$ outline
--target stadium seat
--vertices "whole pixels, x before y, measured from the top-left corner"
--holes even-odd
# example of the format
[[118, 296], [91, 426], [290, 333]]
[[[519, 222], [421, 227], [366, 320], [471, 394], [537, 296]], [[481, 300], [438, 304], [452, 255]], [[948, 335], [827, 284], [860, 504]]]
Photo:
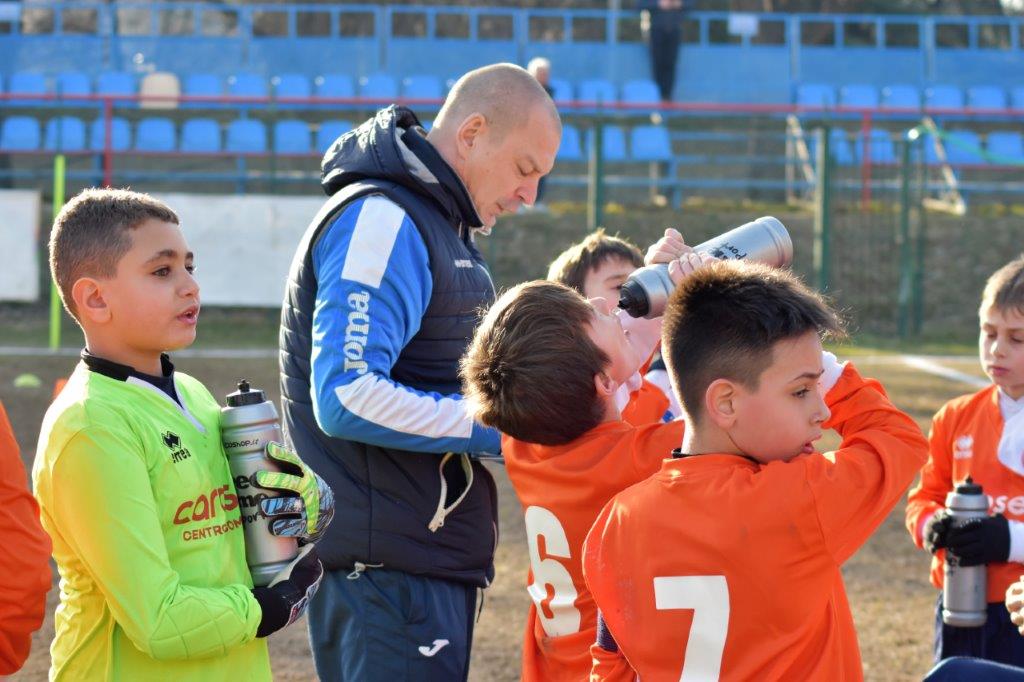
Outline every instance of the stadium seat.
[[[854, 164], [856, 160], [855, 152], [851, 145], [849, 137], [847, 133], [843, 128], [834, 127], [830, 129], [829, 138], [829, 142], [830, 152], [833, 162], [838, 165], [847, 166]], [[812, 134], [807, 137], [808, 149], [812, 163], [817, 163], [817, 136]]]
[[903, 84], [896, 84], [887, 86], [882, 89], [882, 95], [881, 106], [889, 108], [919, 109], [921, 105], [920, 92], [916, 86]]
[[[209, 73], [195, 73], [187, 76], [184, 82], [183, 94], [190, 97], [194, 96], [205, 97], [216, 97], [223, 96], [223, 86], [219, 76]], [[215, 108], [223, 105], [201, 102], [186, 102], [182, 106], [188, 108]]]
[[[125, 151], [131, 147], [131, 133], [129, 124], [126, 119], [119, 117], [113, 117], [110, 122], [111, 130], [111, 150], [116, 151]], [[90, 149], [96, 151], [104, 151], [106, 136], [106, 126], [104, 117], [99, 117], [93, 121], [90, 127]]]
[[634, 161], [670, 161], [672, 156], [671, 142], [667, 130], [661, 126], [648, 125], [634, 127], [631, 132], [631, 156]]
[[267, 152], [266, 127], [261, 121], [249, 119], [237, 119], [230, 122], [227, 129], [227, 139], [225, 147], [227, 151], [235, 153], [263, 153]]
[[439, 79], [433, 76], [426, 75], [406, 77], [403, 81], [403, 97], [411, 99], [442, 99], [444, 95], [442, 89], [442, 85]]
[[584, 160], [584, 158], [581, 147], [579, 131], [574, 125], [567, 124], [563, 126], [561, 141], [556, 156], [556, 160], [564, 162], [576, 162]]
[[977, 132], [966, 130], [952, 130], [944, 141], [945, 150], [948, 162], [953, 165], [966, 164], [977, 164], [984, 163], [984, 159], [980, 153], [982, 145]]
[[135, 77], [131, 74], [123, 72], [101, 72], [96, 79], [96, 94], [100, 95], [131, 96], [136, 94], [136, 84]]
[[177, 76], [169, 72], [153, 72], [146, 75], [142, 78], [139, 89], [140, 100], [139, 107], [145, 109], [172, 109], [177, 108], [182, 86]]
[[40, 129], [38, 121], [34, 118], [25, 116], [12, 116], [5, 119], [0, 127], [0, 149], [7, 151], [33, 151], [38, 149], [40, 144]]
[[963, 92], [958, 87], [947, 85], [937, 85], [926, 89], [925, 94], [925, 107], [935, 109], [963, 109]]
[[796, 105], [808, 107], [834, 107], [836, 103], [834, 88], [830, 85], [809, 83], [798, 85], [796, 96]]
[[621, 102], [625, 103], [642, 104], [655, 104], [661, 101], [660, 94], [656, 85], [653, 81], [644, 79], [627, 81], [622, 87], [621, 96]]
[[312, 93], [312, 86], [309, 79], [303, 74], [299, 73], [285, 73], [274, 78], [275, 94], [275, 98], [310, 98]]
[[322, 122], [317, 130], [316, 141], [317, 149], [318, 153], [322, 154], [326, 152], [337, 138], [353, 129], [351, 122], [340, 120], [332, 120]]
[[874, 86], [861, 84], [854, 84], [840, 87], [839, 104], [846, 107], [877, 108], [879, 102], [878, 91]]
[[342, 74], [327, 74], [316, 78], [316, 96], [326, 98], [351, 98], [355, 97], [355, 91], [352, 78], [350, 76]]
[[185, 121], [182, 126], [179, 147], [180, 152], [197, 153], [217, 153], [221, 151], [221, 131], [220, 126], [215, 120], [206, 118], [198, 118]]
[[1014, 131], [996, 131], [988, 134], [987, 141], [987, 151], [998, 158], [991, 159], [993, 163], [1001, 163], [1024, 162], [1024, 138], [1021, 133]]
[[49, 120], [46, 125], [44, 147], [48, 151], [65, 151], [70, 152], [86, 150], [86, 128], [82, 120], [76, 117], [64, 116]]
[[1011, 107], [1017, 110], [1024, 110], [1024, 86], [1020, 87], [1016, 87], [1011, 90]]
[[278, 121], [274, 127], [274, 137], [273, 148], [275, 153], [282, 154], [308, 154], [311, 150], [311, 137], [308, 125], [303, 121], [291, 119]]
[[616, 91], [614, 86], [610, 81], [603, 79], [590, 79], [580, 82], [578, 93], [578, 99], [582, 101], [605, 103], [615, 103], [617, 99]]
[[572, 84], [568, 80], [553, 78], [549, 80], [549, 86], [553, 92], [553, 98], [556, 103], [564, 103], [574, 101], [574, 92]]
[[[84, 73], [78, 72], [62, 72], [57, 75], [57, 87], [56, 91], [61, 97], [89, 95], [93, 92], [89, 76]], [[80, 101], [71, 103], [77, 107], [86, 103]]]
[[[869, 138], [870, 154], [870, 160], [872, 164], [893, 164], [897, 162], [896, 154], [892, 136], [887, 130], [872, 128]], [[854, 152], [857, 163], [863, 162], [864, 152], [863, 132], [859, 132], [855, 138], [855, 147]]]
[[265, 79], [258, 75], [250, 73], [238, 73], [228, 78], [228, 95], [235, 97], [268, 97], [267, 83]]
[[135, 150], [145, 152], [173, 152], [176, 147], [175, 131], [173, 122], [166, 118], [148, 118], [140, 120], [136, 127]]
[[360, 96], [365, 98], [392, 101], [398, 98], [398, 89], [395, 80], [390, 74], [379, 73], [360, 78]]
[[[626, 161], [627, 155], [625, 134], [620, 126], [612, 125], [604, 125], [602, 131], [602, 146], [604, 161], [609, 162], [619, 162]], [[589, 159], [589, 151], [591, 147], [593, 138], [593, 129], [587, 130], [586, 141], [586, 146], [585, 150]]]
[[[28, 95], [45, 95], [47, 91], [46, 77], [41, 74], [25, 72], [15, 72], [10, 76], [8, 84], [8, 94], [21, 96]], [[11, 106], [37, 106], [45, 103], [45, 100], [30, 98], [8, 100]]]
[[975, 109], [1000, 110], [1006, 108], [1007, 104], [1006, 95], [1005, 91], [1001, 88], [993, 86], [976, 86], [968, 88], [967, 94], [967, 104], [968, 108]]

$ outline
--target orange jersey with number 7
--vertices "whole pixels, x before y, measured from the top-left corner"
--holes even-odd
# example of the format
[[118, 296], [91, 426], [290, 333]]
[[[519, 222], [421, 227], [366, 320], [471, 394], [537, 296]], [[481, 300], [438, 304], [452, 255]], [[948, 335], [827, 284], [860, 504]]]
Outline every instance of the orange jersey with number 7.
[[832, 415], [824, 426], [838, 430], [843, 442], [837, 452], [807, 454], [765, 464], [737, 454], [707, 454], [666, 460], [657, 474], [617, 495], [601, 512], [586, 541], [583, 564], [587, 584], [618, 649], [595, 646], [591, 680], [640, 678], [646, 682], [689, 680], [860, 680], [863, 676], [857, 640], [840, 569], [892, 510], [926, 458], [928, 445], [914, 421], [891, 404], [878, 382], [864, 380], [849, 363], [825, 399]]
[[590, 646], [595, 639], [596, 610], [583, 578], [581, 562], [583, 541], [599, 511], [615, 493], [655, 473], [683, 438], [683, 421], [634, 426], [624, 421], [604, 422], [569, 444], [558, 446], [533, 445], [504, 436], [502, 447], [508, 474], [523, 507], [531, 562], [528, 591], [533, 601], [528, 616], [523, 649], [522, 680], [577, 681], [585, 679], [590, 670]]

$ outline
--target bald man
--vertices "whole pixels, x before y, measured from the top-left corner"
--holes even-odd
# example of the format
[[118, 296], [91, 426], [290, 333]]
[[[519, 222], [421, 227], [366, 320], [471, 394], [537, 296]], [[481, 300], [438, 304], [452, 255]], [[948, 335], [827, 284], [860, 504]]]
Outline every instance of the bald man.
[[473, 422], [460, 394], [458, 362], [473, 333], [479, 311], [494, 301], [493, 283], [474, 241], [476, 233], [489, 231], [499, 216], [535, 201], [538, 180], [552, 169], [562, 129], [552, 101], [530, 73], [512, 64], [496, 64], [467, 73], [454, 86], [427, 135], [410, 109], [392, 105], [334, 142], [322, 163], [322, 186], [330, 198], [313, 219], [294, 257], [285, 298], [280, 339], [283, 411], [288, 441], [332, 487], [338, 500], [336, 518], [317, 547], [328, 572], [309, 610], [310, 637], [317, 671], [322, 680], [459, 680], [467, 677], [477, 590], [490, 584], [498, 529], [494, 480], [475, 456], [500, 451], [499, 433]]

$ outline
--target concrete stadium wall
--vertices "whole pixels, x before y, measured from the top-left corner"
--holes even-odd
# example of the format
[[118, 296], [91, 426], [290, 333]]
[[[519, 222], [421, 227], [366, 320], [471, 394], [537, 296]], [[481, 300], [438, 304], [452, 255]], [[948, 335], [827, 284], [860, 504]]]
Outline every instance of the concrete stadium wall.
[[198, 280], [201, 287], [201, 299], [204, 305], [275, 307], [281, 305], [286, 277], [296, 248], [306, 227], [324, 201], [318, 197], [294, 197], [259, 195], [203, 195], [183, 194], [156, 194], [178, 213], [187, 241], [195, 254]]
[[39, 191], [23, 190], [0, 190], [0, 214], [3, 218], [0, 227], [0, 252], [3, 256], [3, 265], [0, 269], [0, 301], [32, 302], [38, 300], [40, 293], [40, 260], [36, 252], [39, 227], [41, 197]]

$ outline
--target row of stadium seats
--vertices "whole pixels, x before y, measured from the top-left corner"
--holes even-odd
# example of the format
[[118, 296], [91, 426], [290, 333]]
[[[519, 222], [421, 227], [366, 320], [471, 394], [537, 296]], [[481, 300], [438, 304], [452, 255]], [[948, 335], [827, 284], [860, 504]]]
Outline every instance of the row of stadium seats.
[[[973, 165], [989, 163], [1003, 164], [1024, 163], [1024, 135], [1016, 131], [991, 131], [983, 141], [977, 132], [966, 130], [951, 130], [943, 145], [947, 161], [953, 165]], [[832, 157], [838, 165], [860, 164], [864, 157], [864, 136], [859, 132], [851, 138], [847, 131], [834, 127], [830, 133], [830, 151]], [[898, 161], [893, 139], [890, 132], [877, 128], [871, 130], [868, 143], [870, 159], [875, 164], [890, 164]], [[923, 141], [924, 157], [926, 164], [938, 164], [939, 160], [932, 138], [926, 136]], [[812, 136], [809, 140], [809, 147], [813, 157], [816, 142]], [[980, 150], [987, 152], [992, 158], [983, 157]]]
[[892, 85], [879, 89], [869, 85], [848, 85], [837, 88], [830, 85], [807, 83], [797, 87], [795, 103], [800, 106], [819, 107], [859, 107], [873, 109], [877, 107], [919, 109], [922, 105], [927, 108], [944, 109], [974, 109], [979, 110], [1024, 109], [1024, 87], [1016, 87], [1008, 91], [996, 86], [973, 86], [963, 90], [953, 85], [935, 85], [924, 90], [923, 97], [920, 89], [912, 85]]

